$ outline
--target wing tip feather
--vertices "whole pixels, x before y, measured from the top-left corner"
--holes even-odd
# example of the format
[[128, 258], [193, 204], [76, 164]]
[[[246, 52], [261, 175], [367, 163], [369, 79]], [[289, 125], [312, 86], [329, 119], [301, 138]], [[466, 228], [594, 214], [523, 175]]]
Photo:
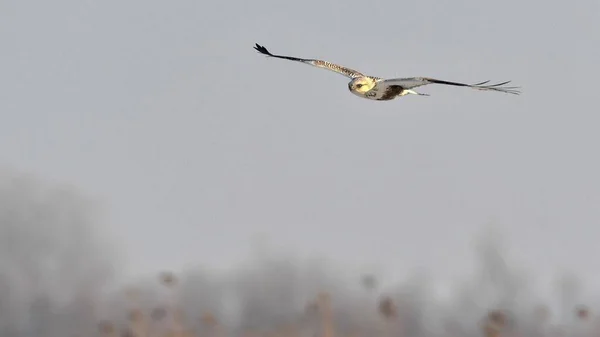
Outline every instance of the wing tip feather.
[[266, 47], [263, 46], [258, 44], [259, 43], [255, 43], [254, 49], [258, 51], [260, 53], [268, 56], [272, 56], [272, 54], [268, 51]]
[[520, 87], [516, 86], [503, 86], [505, 85], [512, 82], [511, 80], [495, 84], [486, 85], [482, 85], [490, 82], [488, 81], [490, 80], [471, 85], [473, 88], [481, 90], [490, 90], [502, 92], [516, 95], [520, 95], [521, 94]]

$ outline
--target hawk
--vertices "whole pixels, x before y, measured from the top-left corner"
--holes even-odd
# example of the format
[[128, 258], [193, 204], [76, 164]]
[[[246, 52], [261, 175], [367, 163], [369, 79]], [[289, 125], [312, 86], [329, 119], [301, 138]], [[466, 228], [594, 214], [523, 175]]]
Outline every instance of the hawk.
[[472, 84], [467, 84], [442, 80], [426, 77], [417, 77], [386, 79], [378, 77], [365, 75], [355, 70], [336, 64], [327, 61], [315, 59], [309, 59], [273, 54], [263, 46], [256, 44], [254, 48], [258, 52], [267, 56], [299, 62], [338, 73], [351, 79], [348, 84], [348, 88], [350, 92], [360, 97], [372, 100], [383, 101], [389, 101], [405, 95], [411, 94], [423, 96], [430, 96], [427, 94], [416, 92], [411, 89], [421, 86], [432, 84], [440, 84], [472, 88], [477, 90], [494, 91], [518, 95], [520, 94], [519, 87], [507, 87], [503, 85], [510, 83], [509, 81], [491, 85], [487, 85], [488, 81]]

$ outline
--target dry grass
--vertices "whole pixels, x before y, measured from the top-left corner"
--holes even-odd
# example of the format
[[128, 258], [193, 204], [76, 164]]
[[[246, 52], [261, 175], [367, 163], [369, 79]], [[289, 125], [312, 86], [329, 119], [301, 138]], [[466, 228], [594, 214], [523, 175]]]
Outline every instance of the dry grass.
[[[102, 321], [98, 322], [98, 335], [108, 337], [239, 337], [407, 337], [411, 337], [404, 327], [405, 321], [401, 311], [391, 296], [381, 295], [376, 303], [371, 309], [379, 318], [372, 326], [357, 326], [349, 331], [340, 332], [333, 306], [332, 296], [326, 292], [317, 293], [312, 300], [307, 303], [301, 320], [257, 329], [248, 329], [228, 334], [227, 329], [213, 312], [207, 311], [195, 318], [186, 316], [175, 295], [178, 285], [177, 277], [172, 273], [161, 273], [158, 278], [158, 283], [171, 292], [163, 306], [152, 308], [142, 308], [139, 304], [139, 293], [134, 289], [129, 289], [126, 294], [130, 309], [125, 324], [120, 325], [116, 322]], [[479, 337], [517, 337], [524, 336], [523, 332], [510, 325], [507, 313], [501, 310], [490, 310], [482, 319]], [[532, 334], [532, 336], [551, 337], [559, 337], [565, 334], [564, 329], [547, 323], [550, 313], [547, 307], [539, 306], [532, 311], [532, 322], [545, 333]], [[454, 321], [449, 321], [444, 324], [441, 335], [449, 337], [467, 336], [464, 331], [469, 329]], [[574, 317], [584, 323], [593, 320], [589, 307], [580, 305], [574, 308]], [[593, 329], [593, 333], [584, 335], [590, 337], [600, 336], [600, 329]], [[369, 280], [369, 289], [376, 280]]]

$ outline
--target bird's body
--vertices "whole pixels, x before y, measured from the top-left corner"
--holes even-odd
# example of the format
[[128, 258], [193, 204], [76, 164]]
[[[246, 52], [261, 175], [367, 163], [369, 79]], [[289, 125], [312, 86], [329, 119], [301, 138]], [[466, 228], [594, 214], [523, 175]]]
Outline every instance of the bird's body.
[[308, 59], [272, 54], [263, 46], [256, 44], [255, 49], [262, 54], [273, 57], [299, 62], [332, 71], [352, 79], [348, 84], [348, 88], [350, 92], [362, 98], [380, 101], [389, 101], [409, 94], [427, 96], [427, 94], [419, 93], [412, 90], [413, 88], [430, 84], [443, 84], [447, 85], [467, 87], [479, 90], [485, 90], [496, 91], [519, 95], [518, 87], [501, 87], [511, 81], [505, 82], [493, 85], [484, 85], [490, 81], [487, 81], [471, 85], [467, 84], [447, 81], [424, 77], [419, 77], [388, 79], [365, 75], [355, 70], [322, 60], [312, 59]]
[[426, 95], [417, 93], [400, 85], [387, 83], [385, 79], [368, 76], [363, 76], [365, 77], [360, 77], [348, 83], [348, 88], [350, 92], [360, 97], [372, 100], [387, 101], [409, 94]]

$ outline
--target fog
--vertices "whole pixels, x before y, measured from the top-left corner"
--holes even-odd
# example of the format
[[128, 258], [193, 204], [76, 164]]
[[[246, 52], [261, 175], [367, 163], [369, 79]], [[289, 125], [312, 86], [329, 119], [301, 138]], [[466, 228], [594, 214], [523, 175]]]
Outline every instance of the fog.
[[114, 248], [108, 240], [104, 241], [100, 223], [101, 215], [95, 213], [93, 202], [80, 195], [72, 187], [48, 185], [31, 176], [2, 169], [0, 178], [0, 336], [31, 336], [68, 334], [74, 329], [94, 324], [93, 304], [115, 275], [115, 270], [118, 266]]
[[[119, 234], [104, 230], [104, 221], [98, 200], [91, 200], [75, 187], [48, 183], [29, 175], [3, 170], [0, 177], [0, 335], [5, 336], [89, 336], [99, 333], [98, 328], [110, 325], [115, 332], [129, 329], [132, 309], [143, 317], [149, 317], [164, 330], [177, 323], [202, 335], [214, 334], [210, 326], [222, 326], [221, 334], [237, 335], [251, 331], [269, 333], [289, 334], [290, 329], [307, 336], [331, 333], [358, 336], [383, 336], [390, 333], [413, 337], [455, 334], [466, 336], [480, 336], [482, 320], [491, 310], [501, 310], [507, 315], [508, 327], [513, 331], [530, 334], [541, 331], [537, 323], [542, 309], [550, 311], [548, 322], [565, 326], [573, 323], [574, 311], [581, 303], [593, 309], [596, 298], [585, 291], [584, 283], [574, 275], [557, 274], [553, 280], [536, 280], [518, 260], [505, 258], [511, 244], [504, 241], [500, 232], [488, 228], [477, 238], [478, 246], [473, 253], [473, 273], [462, 277], [462, 281], [441, 292], [426, 270], [414, 273], [400, 282], [386, 283], [381, 273], [358, 273], [333, 264], [325, 258], [300, 258], [288, 252], [263, 246], [246, 258], [245, 262], [226, 270], [215, 271], [199, 265], [185, 270], [166, 270], [158, 275], [147, 275], [134, 279], [125, 276], [123, 262], [128, 258], [110, 238]], [[324, 322], [323, 305], [331, 307], [331, 332]], [[546, 294], [540, 291], [539, 284], [550, 285], [553, 290]], [[183, 316], [176, 316], [177, 308], [182, 309]], [[169, 324], [156, 323], [166, 319]]]

